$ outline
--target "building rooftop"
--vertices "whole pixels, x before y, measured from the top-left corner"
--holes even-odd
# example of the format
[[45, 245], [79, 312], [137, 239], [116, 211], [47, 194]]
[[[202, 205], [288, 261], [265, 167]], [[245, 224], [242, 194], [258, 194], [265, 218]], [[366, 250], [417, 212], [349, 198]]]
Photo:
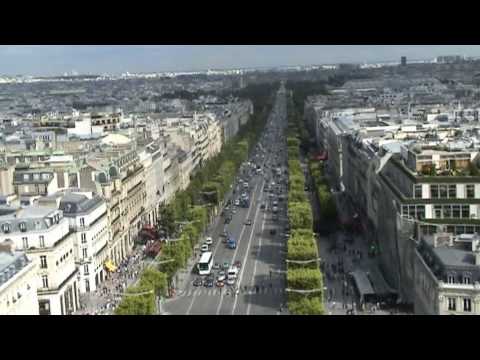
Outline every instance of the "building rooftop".
[[102, 198], [96, 195], [89, 199], [85, 194], [71, 193], [66, 193], [60, 203], [59, 209], [63, 211], [65, 217], [67, 217], [87, 213], [100, 206], [103, 202]]
[[434, 253], [438, 258], [444, 266], [459, 267], [466, 267], [475, 266], [475, 256], [473, 252], [449, 247], [437, 247], [432, 249]]
[[0, 287], [7, 282], [31, 262], [28, 259], [23, 251], [6, 252], [0, 250]]

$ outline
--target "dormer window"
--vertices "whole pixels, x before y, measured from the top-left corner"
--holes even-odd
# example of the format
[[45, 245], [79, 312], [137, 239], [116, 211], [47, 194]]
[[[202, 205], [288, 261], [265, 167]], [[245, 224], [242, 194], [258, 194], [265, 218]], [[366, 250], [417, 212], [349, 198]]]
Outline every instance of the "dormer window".
[[447, 283], [450, 284], [455, 284], [455, 274], [451, 273], [450, 272], [447, 276]]
[[472, 284], [472, 274], [470, 273], [465, 273], [463, 276], [463, 284], [468, 284], [468, 285]]
[[11, 224], [3, 224], [2, 227], [2, 231], [5, 233], [10, 233], [11, 230], [10, 225]]
[[21, 222], [19, 225], [19, 228], [21, 232], [26, 232], [27, 228], [27, 227], [25, 222]]

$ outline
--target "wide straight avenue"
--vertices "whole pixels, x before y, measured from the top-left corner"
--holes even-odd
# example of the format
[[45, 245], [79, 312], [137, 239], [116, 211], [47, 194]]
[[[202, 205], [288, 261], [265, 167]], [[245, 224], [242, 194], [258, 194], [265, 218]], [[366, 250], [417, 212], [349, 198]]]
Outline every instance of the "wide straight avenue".
[[[255, 149], [251, 149], [249, 161], [242, 166], [222, 213], [215, 220], [211, 230], [207, 235], [214, 241], [209, 250], [213, 252], [213, 263], [223, 267], [224, 263], [233, 264], [240, 261], [238, 274], [234, 285], [216, 286], [220, 269], [211, 270], [215, 277], [213, 287], [205, 287], [197, 272], [196, 266], [183, 282], [175, 297], [163, 304], [162, 313], [177, 315], [275, 315], [286, 314], [285, 274], [286, 238], [283, 232], [287, 223], [286, 213], [287, 197], [287, 163], [285, 131], [287, 119], [285, 90], [282, 86], [276, 97], [276, 101], [267, 123], [264, 134]], [[225, 232], [236, 241], [236, 249], [229, 249], [224, 236]], [[240, 207], [238, 201], [245, 192], [249, 198], [249, 207]], [[241, 181], [248, 181], [248, 190], [246, 185]], [[231, 222], [225, 219], [231, 216]], [[197, 254], [196, 262], [201, 257]]]

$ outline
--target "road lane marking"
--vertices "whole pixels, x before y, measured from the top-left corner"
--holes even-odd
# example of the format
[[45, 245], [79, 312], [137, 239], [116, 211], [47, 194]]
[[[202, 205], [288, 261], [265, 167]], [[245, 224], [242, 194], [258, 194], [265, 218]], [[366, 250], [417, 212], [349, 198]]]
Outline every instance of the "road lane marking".
[[[247, 260], [250, 253], [250, 247], [252, 242], [253, 236], [255, 232], [253, 228], [252, 230], [247, 247], [247, 253], [246, 258]], [[243, 279], [244, 271], [246, 267], [246, 260], [245, 263], [241, 270], [239, 279], [237, 279], [239, 285], [238, 286], [240, 287], [242, 283]], [[236, 296], [232, 310], [232, 315], [234, 315], [238, 300], [238, 296]], [[262, 222], [261, 233], [263, 234], [265, 214], [264, 213], [264, 218]], [[255, 214], [255, 218], [256, 218], [259, 210], [258, 206]], [[261, 250], [261, 247], [257, 255], [257, 257]], [[257, 261], [258, 260], [255, 260], [255, 266]]]
[[[252, 275], [252, 280], [251, 284], [253, 285], [254, 283], [256, 272], [257, 265], [259, 256], [261, 252], [262, 247], [262, 239], [264, 231], [264, 227], [266, 218], [266, 214], [264, 214], [262, 226], [261, 235], [259, 241], [259, 251], [255, 260], [253, 276]], [[250, 313], [251, 306], [251, 302], [249, 302], [247, 308], [247, 315], [251, 314]]]
[[[237, 246], [234, 252], [233, 257], [231, 262], [233, 262], [240, 247], [240, 242], [247, 227], [244, 224], [237, 242]], [[252, 197], [252, 201], [251, 201], [249, 210], [247, 214], [247, 220], [250, 216], [251, 212], [255, 207], [256, 206], [251, 206], [254, 204], [254, 200], [256, 195], [258, 186], [259, 184], [255, 185], [255, 189]], [[223, 291], [222, 293], [219, 304], [216, 311], [216, 315], [219, 315], [221, 307], [223, 303], [224, 296], [225, 296]]]

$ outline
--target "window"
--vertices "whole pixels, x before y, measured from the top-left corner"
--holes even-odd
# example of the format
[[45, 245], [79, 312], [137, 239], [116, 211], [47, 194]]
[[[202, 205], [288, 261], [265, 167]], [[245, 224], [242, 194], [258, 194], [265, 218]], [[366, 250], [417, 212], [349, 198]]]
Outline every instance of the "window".
[[45, 236], [41, 235], [39, 237], [39, 244], [40, 248], [46, 247], [45, 246], [45, 242], [44, 237]]
[[26, 181], [30, 180], [29, 179], [29, 174], [24, 174], [23, 176], [23, 180]]
[[37, 174], [33, 174], [33, 178], [35, 181], [39, 181], [40, 179], [40, 174], [36, 173]]
[[475, 193], [474, 186], [473, 184], [468, 184], [470, 185], [466, 185], [466, 197], [469, 198], [473, 198], [475, 197]]
[[448, 285], [449, 284], [454, 284], [455, 282], [455, 276], [453, 274], [449, 274], [447, 278]]
[[447, 185], [441, 185], [440, 184], [439, 189], [440, 198], [445, 199], [449, 196], [448, 195]]
[[448, 310], [452, 311], [456, 311], [456, 298], [453, 298], [449, 297], [448, 300]]
[[46, 275], [42, 275], [42, 282], [43, 288], [48, 288], [48, 276]]
[[453, 205], [452, 210], [452, 214], [453, 218], [458, 218], [456, 219], [460, 218], [460, 205]]
[[468, 205], [463, 205], [461, 206], [462, 212], [462, 218], [470, 218], [470, 206]]
[[430, 188], [430, 194], [432, 199], [434, 199], [438, 198], [439, 192], [438, 185], [431, 185]]
[[467, 312], [471, 312], [471, 299], [469, 298], [464, 298], [464, 311]]
[[414, 197], [419, 199], [422, 198], [422, 186], [421, 184], [419, 185], [415, 185], [414, 192]]
[[441, 217], [441, 205], [434, 205], [434, 218], [436, 219], [440, 219]]
[[2, 227], [3, 232], [5, 233], [9, 233], [10, 231], [10, 224], [3, 224]]
[[87, 252], [87, 248], [83, 248], [82, 251], [83, 258], [86, 259], [88, 256]]
[[47, 260], [46, 256], [40, 256], [40, 268], [45, 269], [47, 269]]
[[84, 218], [80, 218], [80, 226], [83, 227], [85, 226], [85, 223]]
[[457, 196], [456, 185], [448, 185], [448, 194], [449, 198], [456, 198]]
[[22, 237], [23, 249], [26, 250], [29, 248], [28, 242], [28, 238], [26, 237]]
[[450, 218], [452, 217], [452, 213], [451, 209], [452, 210], [450, 205], [443, 205], [443, 218]]
[[86, 239], [86, 235], [87, 234], [83, 233], [81, 235], [81, 243], [84, 244], [87, 242]]
[[425, 206], [423, 205], [419, 205], [416, 210], [417, 214], [417, 218], [421, 220], [425, 219]]
[[84, 275], [89, 275], [89, 269], [88, 264], [85, 264], [84, 267]]
[[470, 285], [471, 283], [471, 275], [469, 274], [465, 274], [463, 277], [463, 284], [467, 284]]

